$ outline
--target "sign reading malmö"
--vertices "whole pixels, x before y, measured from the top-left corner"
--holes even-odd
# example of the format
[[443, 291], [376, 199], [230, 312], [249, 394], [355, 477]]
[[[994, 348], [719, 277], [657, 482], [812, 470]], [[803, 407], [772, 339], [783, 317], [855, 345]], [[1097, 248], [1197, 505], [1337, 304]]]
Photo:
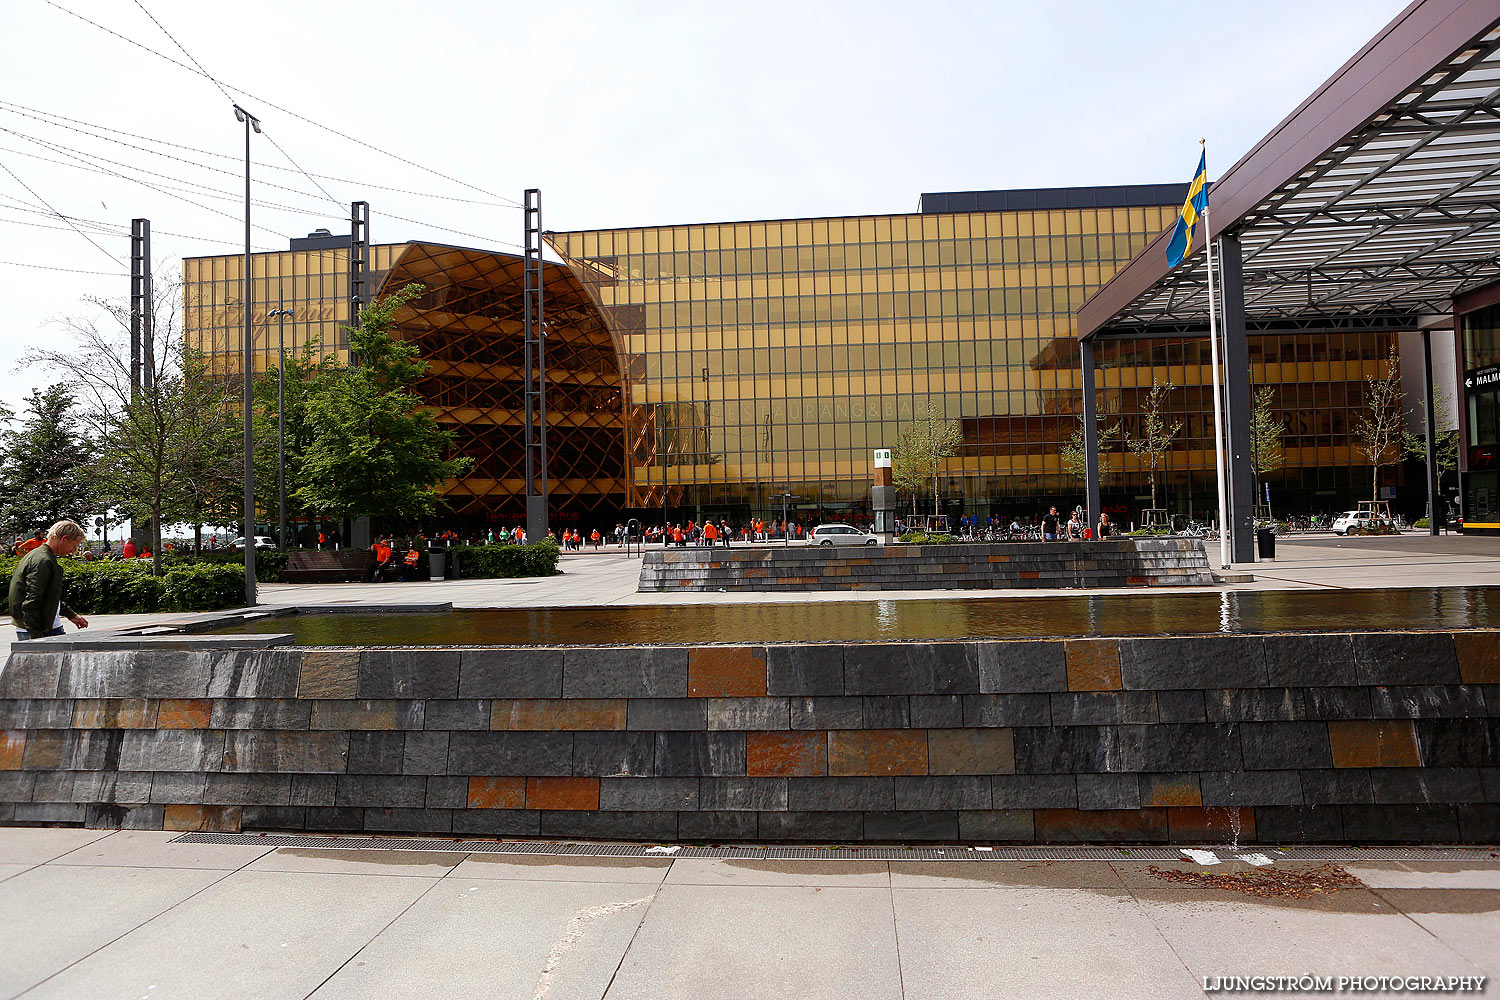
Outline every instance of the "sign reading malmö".
[[1466, 390], [1481, 390], [1500, 387], [1500, 365], [1492, 365], [1476, 369], [1472, 369], [1466, 372], [1464, 383]]

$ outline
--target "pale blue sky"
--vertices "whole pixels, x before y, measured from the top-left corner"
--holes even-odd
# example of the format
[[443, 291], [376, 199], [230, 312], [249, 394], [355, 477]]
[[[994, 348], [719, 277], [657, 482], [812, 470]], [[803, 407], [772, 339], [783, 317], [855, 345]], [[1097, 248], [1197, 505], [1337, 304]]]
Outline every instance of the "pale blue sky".
[[[542, 188], [547, 229], [914, 211], [922, 191], [1188, 181], [1200, 136], [1208, 137], [1210, 177], [1222, 172], [1404, 7], [1394, 0], [1272, 0], [1250, 4], [1156, 3], [754, 3], [339, 3], [275, 0], [239, 5], [143, 0], [153, 15], [214, 75], [261, 98], [241, 97], [279, 144], [307, 170], [354, 180], [322, 180], [337, 207], [295, 171], [261, 170], [255, 176], [312, 194], [257, 188], [257, 195], [297, 210], [256, 209], [256, 221], [286, 236], [324, 225], [341, 232], [349, 200], [370, 200], [377, 242], [422, 238], [503, 248], [519, 239], [518, 211], [378, 190], [372, 184], [489, 202], [490, 196], [401, 163], [275, 111], [267, 100], [487, 191], [518, 200], [529, 185]], [[39, 0], [9, 0], [6, 6], [7, 59], [0, 65], [0, 100], [225, 155], [167, 151], [231, 171], [218, 173], [39, 123], [0, 107], [0, 127], [120, 163], [229, 192], [221, 201], [202, 187], [184, 195], [221, 215], [118, 178], [35, 159], [77, 160], [0, 131], [0, 161], [61, 212], [128, 227], [133, 215], [152, 218], [156, 236], [158, 259], [233, 251], [242, 239], [237, 172], [243, 132], [215, 86]], [[0, 366], [13, 375], [0, 384], [0, 401], [14, 404], [44, 373], [15, 370], [14, 360], [27, 346], [58, 337], [48, 318], [78, 309], [79, 296], [124, 294], [126, 278], [0, 266]], [[17, 224], [61, 225], [40, 215], [0, 209], [0, 260], [86, 270], [116, 269], [107, 256], [74, 233]], [[57, 0], [64, 7], [181, 61], [185, 58], [133, 0]], [[0, 170], [0, 206], [35, 197]], [[287, 167], [277, 150], [257, 137], [255, 159]], [[127, 260], [127, 239], [95, 234], [104, 249]], [[257, 245], [284, 247], [283, 238], [259, 231]]]

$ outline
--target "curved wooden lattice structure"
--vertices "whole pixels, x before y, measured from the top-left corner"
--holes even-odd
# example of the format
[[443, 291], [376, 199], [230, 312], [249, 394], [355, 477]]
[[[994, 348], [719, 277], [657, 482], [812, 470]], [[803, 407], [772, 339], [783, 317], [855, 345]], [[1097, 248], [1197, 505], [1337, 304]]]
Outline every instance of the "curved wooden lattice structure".
[[[476, 466], [465, 476], [446, 485], [444, 492], [453, 513], [524, 521], [524, 385], [521, 257], [429, 243], [411, 243], [403, 250], [381, 284], [381, 294], [417, 281], [427, 290], [398, 313], [396, 336], [417, 343], [430, 368], [415, 388], [442, 424], [455, 432], [453, 453], [473, 458]], [[626, 502], [625, 423], [619, 355], [600, 314], [568, 267], [544, 264], [545, 317], [547, 324], [549, 487], [553, 509], [561, 514], [619, 510]]]

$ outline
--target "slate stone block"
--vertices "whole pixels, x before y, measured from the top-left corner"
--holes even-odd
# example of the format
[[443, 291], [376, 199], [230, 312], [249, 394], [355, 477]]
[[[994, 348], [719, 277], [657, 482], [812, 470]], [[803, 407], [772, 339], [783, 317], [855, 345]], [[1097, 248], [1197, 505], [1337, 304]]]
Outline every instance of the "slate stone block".
[[1238, 843], [1242, 841], [1256, 842], [1257, 836], [1254, 809], [1247, 807], [1187, 807], [1167, 809], [1169, 836], [1173, 842], [1195, 841], [1213, 843]]
[[626, 728], [626, 702], [622, 699], [597, 699], [564, 698], [560, 699], [495, 699], [492, 703], [491, 728], [497, 730], [549, 731], [610, 730], [622, 730]]
[[861, 699], [864, 724], [862, 728], [873, 729], [891, 729], [912, 728], [909, 699], [905, 696], [868, 696]]
[[[1416, 767], [1422, 764], [1414, 724], [1411, 720], [1350, 720], [1326, 722], [1334, 767]], [[1465, 720], [1431, 720], [1437, 722]]]
[[424, 729], [431, 731], [484, 731], [490, 729], [491, 707], [489, 700], [479, 699], [446, 700], [435, 699], [425, 702]]
[[1500, 766], [1500, 720], [1492, 718], [1475, 718], [1471, 719], [1422, 719], [1413, 724], [1422, 764], [1430, 767], [1481, 766]]
[[119, 754], [119, 765], [122, 769], [134, 771], [207, 771], [219, 769], [225, 753], [225, 734], [220, 731], [182, 731], [134, 730], [125, 732]]
[[447, 773], [447, 763], [449, 740], [449, 732], [407, 732], [405, 736], [405, 743], [401, 771], [406, 774], [443, 775]]
[[1204, 692], [1191, 690], [1167, 690], [1155, 692], [1158, 720], [1163, 723], [1208, 722]]
[[927, 763], [928, 773], [936, 775], [981, 775], [1014, 773], [1015, 769], [1015, 757], [1013, 731], [1009, 729], [989, 728], [977, 729], [932, 730], [928, 732]]
[[58, 765], [67, 770], [119, 770], [125, 730], [106, 729], [102, 730], [74, 730], [67, 733]]
[[1484, 801], [1484, 792], [1477, 768], [1379, 768], [1369, 771], [1374, 804], [1432, 803], [1475, 803]]
[[202, 800], [205, 805], [290, 805], [292, 775], [285, 774], [214, 773], [207, 775]]
[[779, 645], [767, 647], [767, 695], [772, 696], [789, 695], [799, 697], [844, 695], [845, 646], [833, 644], [812, 645]]
[[767, 691], [766, 648], [758, 646], [716, 646], [692, 648], [689, 652], [689, 697], [708, 698], [766, 697]]
[[860, 812], [763, 812], [758, 817], [758, 839], [770, 842], [785, 841], [834, 844], [856, 842], [864, 840], [864, 814]]
[[[1021, 727], [1014, 730], [1016, 769], [1019, 774], [1061, 774], [1139, 771], [1145, 768], [1144, 732], [1160, 727], [1121, 726], [1097, 727]], [[1158, 768], [1164, 770], [1192, 767], [1185, 764]]]
[[1168, 839], [1167, 809], [1143, 809], [1121, 810], [1037, 809], [1034, 814], [1037, 840], [1056, 843], [1103, 842], [1160, 842]]
[[367, 649], [360, 652], [358, 689], [358, 697], [381, 699], [452, 699], [458, 697], [460, 654], [457, 650], [423, 650], [407, 649], [389, 650]]
[[307, 829], [306, 822], [307, 808], [299, 806], [247, 805], [241, 810], [241, 830], [267, 830], [300, 832]]
[[746, 737], [747, 775], [755, 777], [819, 776], [828, 774], [827, 735], [823, 732], [749, 732]]
[[1155, 694], [1149, 691], [1112, 691], [1108, 692], [1083, 692], [1055, 693], [1050, 696], [1050, 708], [1053, 725], [1061, 726], [1153, 723], [1157, 721]]
[[1387, 843], [1453, 843], [1459, 840], [1459, 830], [1456, 811], [1453, 805], [1406, 804], [1402, 805], [1352, 805], [1339, 807], [1343, 822], [1343, 839], [1358, 842]]
[[162, 830], [164, 823], [165, 806], [137, 804], [124, 805], [109, 803], [91, 803], [86, 808], [84, 827], [91, 829], [151, 830]]
[[305, 827], [308, 831], [327, 832], [359, 832], [364, 830], [364, 809], [356, 807], [323, 808], [308, 806], [305, 810]]
[[950, 642], [931, 643], [860, 643], [847, 645], [844, 650], [844, 694], [859, 695], [962, 694], [979, 692], [979, 663], [971, 644]]
[[563, 652], [559, 649], [480, 649], [461, 651], [460, 679], [458, 697], [465, 699], [508, 698], [560, 698], [563, 693]]
[[1308, 720], [1334, 720], [1367, 719], [1372, 718], [1373, 706], [1371, 694], [1372, 689], [1368, 687], [1322, 687], [1304, 689], [1304, 705]]
[[979, 692], [997, 694], [1064, 691], [1068, 688], [1067, 665], [1063, 643], [1056, 641], [983, 641], [970, 645], [970, 653], [977, 662]]
[[678, 839], [686, 842], [703, 841], [754, 841], [759, 839], [757, 814], [752, 812], [715, 811], [711, 812], [682, 812], [678, 814]]
[[856, 696], [819, 696], [814, 697], [792, 697], [788, 699], [790, 711], [790, 728], [798, 730], [863, 729], [863, 699]]
[[1460, 831], [1460, 840], [1464, 843], [1494, 843], [1500, 830], [1500, 805], [1484, 804], [1468, 804], [1460, 803], [1456, 807]]
[[[154, 774], [147, 772], [90, 771], [72, 773], [71, 800], [79, 802], [130, 804], [143, 804], [151, 801], [150, 793]], [[34, 800], [41, 801], [40, 795], [34, 795]]]
[[517, 776], [499, 777], [486, 777], [472, 776], [467, 779], [466, 809], [519, 809], [524, 807], [526, 795], [526, 778]]
[[72, 727], [73, 701], [66, 699], [9, 699], [0, 701], [0, 730], [55, 729], [67, 729]]
[[208, 655], [179, 650], [152, 649], [117, 651], [74, 651], [67, 653], [61, 669], [57, 691], [59, 697], [90, 698], [195, 698], [207, 696]]
[[613, 777], [649, 777], [654, 774], [655, 734], [647, 732], [581, 732], [574, 735], [572, 774], [582, 776]]
[[687, 673], [688, 650], [674, 647], [577, 647], [563, 650], [563, 696], [571, 698], [683, 698], [688, 696]]
[[927, 737], [925, 731], [888, 729], [884, 730], [851, 730], [833, 731], [828, 734], [829, 775], [859, 776], [867, 775], [925, 774], [928, 770]]
[[894, 806], [897, 811], [920, 810], [988, 810], [991, 806], [991, 791], [989, 778], [985, 776], [951, 776], [899, 777], [891, 779], [894, 789]]
[[472, 775], [571, 775], [574, 733], [514, 732], [455, 732], [450, 734], [449, 769], [451, 774]]
[[763, 697], [759, 698], [707, 698], [708, 712], [708, 729], [714, 731], [764, 731], [768, 730], [785, 731], [789, 728], [789, 699], [784, 697], [776, 698]]
[[1300, 721], [1308, 718], [1300, 689], [1267, 687], [1259, 688], [1217, 689], [1204, 692], [1207, 721], [1215, 722], [1253, 722]]
[[1453, 718], [1482, 717], [1488, 713], [1480, 686], [1464, 685], [1435, 685], [1376, 687], [1371, 689], [1372, 717], [1379, 719]]
[[[907, 724], [916, 729], [960, 728], [964, 727], [963, 710], [963, 695], [912, 695], [909, 700], [909, 719]], [[878, 725], [867, 720], [864, 728], [880, 728], [883, 724]]]
[[1133, 774], [1080, 774], [1076, 776], [1078, 805], [1079, 810], [1137, 809], [1141, 807], [1140, 792], [1138, 776]]
[[332, 774], [293, 774], [289, 804], [301, 806], [336, 806], [337, 777]]
[[403, 762], [406, 733], [401, 732], [350, 732], [348, 736], [348, 751], [346, 771], [351, 774], [402, 774]]
[[18, 771], [0, 771], [0, 802], [9, 804], [31, 801], [38, 773]]
[[12, 820], [18, 825], [80, 824], [86, 819], [86, 806], [78, 803], [45, 803], [15, 802]]
[[[525, 807], [529, 809], [596, 811], [600, 808], [600, 779], [580, 776], [560, 776], [556, 777], [526, 777], [525, 782]], [[660, 779], [619, 779], [647, 782]]]
[[302, 653], [297, 696], [304, 699], [318, 699], [325, 698], [349, 700], [358, 697], [360, 654], [358, 650], [314, 650]]
[[589, 812], [565, 811], [541, 811], [539, 835], [545, 837], [561, 837], [669, 842], [677, 839], [677, 813], [656, 811], [640, 812]]
[[708, 700], [704, 698], [678, 698], [674, 699], [631, 699], [626, 702], [626, 729], [640, 731], [705, 731], [708, 727]]
[[1273, 687], [1306, 687], [1310, 688], [1352, 686], [1362, 683], [1354, 662], [1353, 636], [1346, 634], [1317, 635], [1271, 635], [1265, 638], [1266, 681]]
[[349, 747], [349, 734], [333, 732], [244, 731], [228, 731], [224, 749], [222, 769], [228, 771], [294, 772], [306, 773], [338, 773], [344, 771]]
[[209, 724], [211, 728], [226, 729], [306, 730], [309, 726], [313, 702], [297, 699], [255, 699], [225, 698], [213, 702]]
[[788, 807], [787, 778], [731, 777], [699, 779], [698, 808], [716, 811], [761, 811], [784, 810]]
[[308, 728], [315, 730], [340, 731], [391, 731], [406, 728], [398, 724], [398, 702], [391, 699], [361, 699], [357, 700], [320, 700], [312, 702]]
[[[1500, 803], [1500, 767], [1480, 767], [1479, 770], [1485, 802]], [[0, 799], [5, 798], [1, 794]]]
[[202, 654], [207, 671], [206, 696], [214, 698], [288, 699], [297, 697], [302, 665], [302, 653], [269, 649], [243, 650], [228, 649], [211, 651]]
[[150, 797], [152, 803], [195, 804], [202, 802], [206, 780], [206, 775], [202, 773], [183, 773], [157, 772], [153, 774]]
[[242, 807], [226, 805], [211, 806], [207, 805], [163, 805], [163, 829], [186, 832], [240, 832]]
[[1204, 805], [1198, 773], [1153, 773], [1139, 775], [1140, 806], [1174, 808], [1197, 807]]
[[420, 808], [365, 808], [364, 813], [364, 829], [369, 832], [386, 833], [429, 834], [450, 834], [452, 829], [452, 811]]
[[787, 809], [794, 812], [892, 810], [895, 806], [895, 787], [891, 778], [824, 778], [794, 777], [787, 779]]
[[742, 776], [746, 774], [746, 735], [742, 733], [714, 732], [710, 733], [658, 733], [655, 737], [655, 773], [659, 776]]
[[1034, 841], [1035, 833], [1033, 813], [1031, 809], [995, 809], [972, 811], [961, 810], [958, 815], [960, 840], [967, 841], [1014, 843], [1024, 843]]
[[1126, 690], [1193, 689], [1251, 687], [1267, 686], [1264, 641], [1258, 636], [1231, 636], [1150, 638], [1120, 640], [1122, 684]]
[[868, 812], [864, 814], [864, 838], [866, 842], [956, 841], [959, 836], [957, 811], [895, 811], [891, 812]]
[[540, 836], [540, 813], [534, 810], [471, 810], [456, 810], [452, 815], [452, 834], [460, 836], [507, 837], [511, 836], [528, 837]]
[[1362, 769], [1321, 769], [1299, 771], [1303, 802], [1308, 805], [1368, 804], [1373, 802], [1370, 771]]
[[[1244, 768], [1252, 770], [1285, 770], [1326, 768], [1333, 766], [1327, 724], [1322, 722], [1289, 722], [1285, 723], [1243, 723], [1238, 726]], [[1217, 769], [1230, 770], [1233, 766]]]
[[61, 730], [43, 730], [20, 734], [8, 733], [5, 738], [6, 753], [8, 766], [14, 767], [17, 740], [21, 746], [21, 768], [27, 770], [53, 770], [62, 768], [64, 751], [68, 744], [71, 733]]
[[1355, 665], [1362, 685], [1408, 685], [1459, 684], [1461, 680], [1452, 635], [1445, 633], [1358, 633], [1353, 636]]
[[1119, 641], [1115, 639], [1077, 639], [1064, 642], [1067, 677], [1066, 690], [1079, 691], [1105, 691], [1122, 690], [1122, 682]]
[[[65, 653], [41, 653], [15, 652], [10, 654], [5, 670], [0, 672], [0, 699], [53, 699], [58, 697], [59, 682]], [[71, 693], [62, 697], [69, 699], [73, 697]]]
[[699, 779], [687, 777], [600, 779], [598, 790], [598, 808], [602, 810], [621, 811], [696, 810], [699, 806]]
[[963, 696], [964, 726], [971, 727], [1045, 726], [1051, 724], [1050, 696], [1045, 694], [981, 694]]
[[1144, 771], [1158, 772], [1237, 769], [1243, 766], [1237, 729], [1242, 724], [1226, 723], [1203, 724], [1160, 724], [1155, 726], [1117, 727], [1126, 730], [1138, 730], [1140, 734]]
[[1276, 805], [1302, 805], [1304, 800], [1298, 771], [1293, 770], [1269, 771], [1219, 771], [1205, 772], [1199, 775], [1203, 807], [1226, 807]]
[[339, 775], [337, 779], [336, 804], [340, 806], [420, 808], [424, 805], [426, 793], [426, 778], [419, 776], [385, 775]]
[[[158, 699], [132, 698], [123, 699], [107, 698], [79, 699], [73, 702], [72, 727], [80, 729], [133, 729], [157, 727], [159, 707], [163, 702]], [[206, 724], [193, 726], [164, 726], [161, 728], [209, 728]]]

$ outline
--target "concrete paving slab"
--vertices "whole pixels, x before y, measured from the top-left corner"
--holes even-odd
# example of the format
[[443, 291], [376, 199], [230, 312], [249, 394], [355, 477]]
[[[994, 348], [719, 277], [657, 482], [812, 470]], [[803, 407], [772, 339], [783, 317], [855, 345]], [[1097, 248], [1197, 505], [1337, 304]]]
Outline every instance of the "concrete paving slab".
[[476, 853], [469, 856], [453, 870], [453, 878], [465, 878], [656, 884], [661, 882], [673, 862], [665, 859], [555, 856], [500, 856]]
[[889, 865], [892, 888], [968, 888], [991, 889], [1009, 887], [1086, 889], [1101, 888], [1123, 890], [1124, 884], [1109, 863], [1105, 862], [893, 862]]
[[203, 1000], [208, 997], [239, 997], [277, 1000], [306, 997], [403, 910], [435, 883], [434, 879], [268, 872], [239, 872], [225, 878], [161, 916], [61, 972], [27, 994], [27, 1000], [149, 996], [150, 1000]]
[[906, 1000], [1105, 996], [1121, 1000], [1202, 997], [1198, 984], [1127, 892], [1114, 889], [1007, 888], [985, 893], [939, 889], [893, 889]]
[[1480, 968], [1491, 977], [1500, 977], [1500, 891], [1485, 889], [1399, 889], [1379, 891], [1378, 895], [1444, 944]]
[[466, 855], [460, 852], [390, 850], [372, 850], [277, 848], [246, 865], [245, 871], [314, 872], [332, 874], [363, 874], [393, 876], [420, 876], [441, 878], [463, 861]]
[[53, 863], [98, 866], [120, 866], [166, 868], [192, 868], [234, 870], [273, 850], [272, 846], [195, 844], [171, 844], [181, 834], [161, 831], [117, 831], [107, 838], [87, 844], [58, 859]]
[[0, 881], [4, 881], [27, 870], [36, 866], [27, 864], [6, 864], [0, 863]]
[[603, 996], [654, 894], [655, 886], [650, 885], [470, 879], [447, 878], [397, 919], [311, 996], [318, 1000], [367, 1000], [372, 997], [400, 997], [404, 1000], [448, 1000], [459, 997], [483, 997], [487, 1000], [576, 1000], [595, 1000]]
[[890, 885], [887, 863], [882, 861], [795, 861], [748, 859], [712, 859], [691, 858], [674, 861], [665, 881], [669, 884], [720, 885], [803, 886], [886, 888]]
[[665, 885], [660, 889], [606, 996], [611, 1000], [816, 1000], [898, 1000], [901, 996], [901, 978], [888, 889], [848, 888], [836, 891], [817, 886]]
[[1500, 890], [1500, 868], [1493, 865], [1486, 866], [1470, 862], [1394, 862], [1377, 864], [1345, 864], [1344, 867], [1371, 888], [1382, 889], [1487, 889]]
[[40, 865], [0, 884], [0, 912], [3, 916], [4, 947], [0, 947], [0, 997], [14, 997], [162, 913], [225, 876], [221, 871], [189, 869], [165, 870], [137, 868]]
[[113, 831], [105, 830], [0, 827], [0, 862], [11, 864], [40, 864], [62, 856], [76, 849], [111, 836]]
[[1224, 890], [1187, 888], [1138, 890], [1135, 897], [1168, 942], [1196, 976], [1237, 975], [1445, 975], [1476, 975], [1482, 971], [1461, 953], [1428, 934], [1413, 934], [1412, 921], [1371, 890], [1350, 890], [1318, 895], [1304, 900], [1258, 898]]

